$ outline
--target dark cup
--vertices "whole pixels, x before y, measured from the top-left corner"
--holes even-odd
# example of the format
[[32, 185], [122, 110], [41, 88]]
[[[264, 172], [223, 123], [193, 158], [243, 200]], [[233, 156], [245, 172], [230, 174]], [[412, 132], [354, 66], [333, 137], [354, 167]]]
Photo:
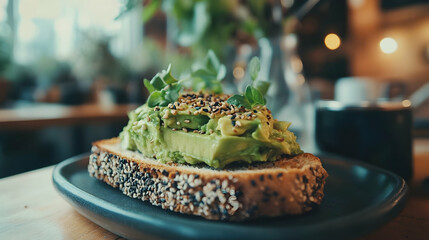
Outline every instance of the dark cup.
[[390, 102], [374, 103], [344, 104], [334, 101], [321, 101], [317, 104], [316, 115], [316, 142], [320, 150], [345, 156], [363, 161], [386, 169], [394, 172], [401, 176], [406, 180], [410, 180], [412, 176], [412, 111], [406, 102], [394, 103]]

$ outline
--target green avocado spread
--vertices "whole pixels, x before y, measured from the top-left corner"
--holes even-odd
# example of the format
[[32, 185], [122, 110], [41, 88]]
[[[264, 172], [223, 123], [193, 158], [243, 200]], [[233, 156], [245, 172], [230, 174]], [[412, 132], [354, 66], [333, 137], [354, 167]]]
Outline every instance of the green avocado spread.
[[256, 106], [251, 109], [231, 105], [226, 102], [230, 96], [223, 94], [193, 93], [182, 93], [175, 102], [163, 107], [150, 107], [146, 104], [129, 113], [129, 122], [120, 135], [123, 148], [140, 152], [147, 157], [154, 158], [162, 162], [172, 162], [194, 164], [204, 163], [215, 168], [222, 168], [231, 163], [240, 161], [249, 163], [259, 161], [275, 161], [283, 155], [293, 156], [302, 153], [294, 134], [288, 130], [290, 123], [273, 119], [270, 111], [264, 106]]

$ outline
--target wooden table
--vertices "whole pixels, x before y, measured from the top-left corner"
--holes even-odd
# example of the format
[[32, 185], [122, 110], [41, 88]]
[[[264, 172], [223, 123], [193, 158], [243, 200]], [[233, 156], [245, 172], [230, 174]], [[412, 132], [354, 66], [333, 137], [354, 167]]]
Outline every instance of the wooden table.
[[137, 105], [131, 104], [114, 105], [89, 104], [70, 106], [55, 104], [37, 104], [27, 106], [8, 109], [0, 109], [0, 130], [25, 129], [33, 129], [55, 125], [60, 125], [81, 124], [87, 122], [126, 121], [128, 118], [127, 113], [137, 107]]
[[[55, 191], [51, 179], [53, 166], [6, 178], [0, 180], [0, 239], [122, 239], [96, 225], [80, 215]], [[412, 193], [409, 201], [401, 214], [384, 226], [363, 239], [429, 239], [429, 192], [424, 193], [420, 190], [423, 179], [429, 178], [429, 139], [415, 140], [414, 149], [414, 170], [415, 176], [411, 185]]]

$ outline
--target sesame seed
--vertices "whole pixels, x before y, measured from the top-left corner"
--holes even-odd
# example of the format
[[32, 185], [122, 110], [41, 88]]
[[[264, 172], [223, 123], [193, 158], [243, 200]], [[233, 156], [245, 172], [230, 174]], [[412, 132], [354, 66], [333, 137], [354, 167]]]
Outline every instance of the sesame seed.
[[163, 119], [168, 119], [169, 118], [169, 114], [167, 113], [169, 113], [167, 110], [163, 116]]
[[185, 119], [184, 122], [185, 123], [189, 123], [192, 122], [188, 119]]

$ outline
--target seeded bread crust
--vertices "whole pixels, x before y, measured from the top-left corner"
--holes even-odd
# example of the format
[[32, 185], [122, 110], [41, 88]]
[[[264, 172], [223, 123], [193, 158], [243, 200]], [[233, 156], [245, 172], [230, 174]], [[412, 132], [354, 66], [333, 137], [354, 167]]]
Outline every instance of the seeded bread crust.
[[94, 142], [89, 160], [88, 170], [90, 175], [120, 190], [127, 196], [149, 202], [154, 205], [180, 213], [196, 215], [212, 220], [227, 220], [238, 221], [265, 216], [271, 217], [289, 214], [299, 214], [309, 211], [314, 207], [320, 204], [324, 195], [323, 191], [326, 179], [328, 175], [318, 158], [311, 154], [306, 153], [290, 158], [285, 158], [274, 162], [258, 163], [242, 167], [232, 167], [220, 170], [202, 166], [194, 166], [172, 163], [164, 164], [154, 159], [146, 158], [140, 153], [121, 149], [118, 137]]

